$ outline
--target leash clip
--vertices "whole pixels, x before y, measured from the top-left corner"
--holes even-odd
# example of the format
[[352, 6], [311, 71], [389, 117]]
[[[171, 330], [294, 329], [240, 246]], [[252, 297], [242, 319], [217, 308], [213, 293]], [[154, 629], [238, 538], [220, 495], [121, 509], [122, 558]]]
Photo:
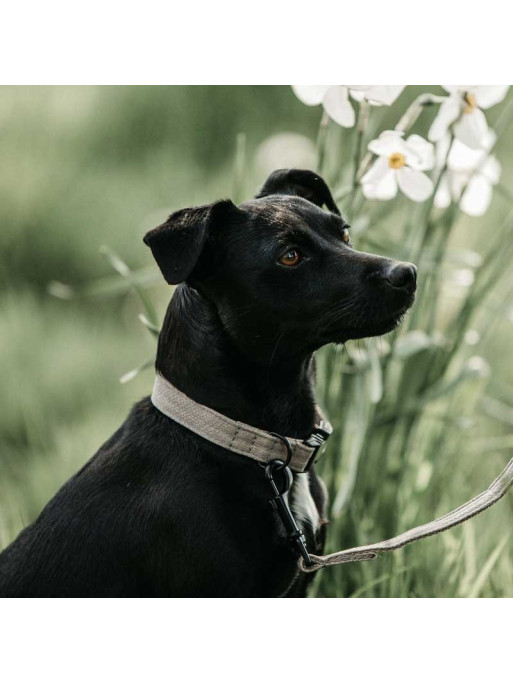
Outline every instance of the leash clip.
[[[306, 540], [303, 532], [298, 526], [285, 497], [289, 490], [293, 482], [293, 478], [291, 470], [283, 461], [276, 459], [268, 463], [265, 469], [265, 476], [270, 485], [273, 492], [274, 496], [269, 502], [271, 506], [278, 514], [285, 528], [290, 543], [294, 550], [303, 558], [305, 565], [310, 566], [312, 563], [306, 545]], [[283, 486], [279, 488], [274, 477], [275, 472], [283, 474]]]

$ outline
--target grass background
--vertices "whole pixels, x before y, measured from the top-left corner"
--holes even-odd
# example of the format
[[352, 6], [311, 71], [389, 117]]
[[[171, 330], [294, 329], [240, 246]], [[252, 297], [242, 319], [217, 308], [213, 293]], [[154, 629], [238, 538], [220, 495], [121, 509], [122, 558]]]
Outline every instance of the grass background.
[[[132, 402], [151, 391], [152, 371], [147, 370], [125, 385], [118, 378], [154, 355], [155, 341], [137, 318], [142, 308], [137, 295], [126, 291], [98, 247], [109, 244], [132, 269], [145, 269], [141, 275], [151, 281], [156, 273], [141, 237], [170, 211], [228, 196], [238, 200], [251, 195], [272, 168], [291, 164], [312, 165], [321, 109], [304, 107], [287, 87], [93, 87], [4, 87], [0, 89], [0, 431], [0, 549], [35, 517], [57, 488], [87, 460], [124, 419]], [[489, 363], [489, 376], [472, 378], [442, 400], [439, 410], [445, 417], [443, 432], [430, 412], [437, 401], [424, 408], [402, 459], [394, 464], [392, 456], [404, 443], [394, 442], [400, 419], [393, 418], [394, 429], [386, 436], [368, 419], [371, 437], [366, 438], [351, 501], [332, 526], [330, 549], [378, 539], [451, 509], [488, 485], [510, 457], [513, 393], [511, 282], [507, 263], [501, 280], [475, 314], [475, 327], [493, 325], [493, 332], [477, 350]], [[324, 571], [316, 582], [316, 596], [513, 596], [513, 542], [511, 528], [513, 498], [510, 494], [500, 505], [462, 527], [372, 563]], [[496, 151], [503, 167], [501, 186], [488, 213], [478, 220], [460, 216], [447, 246], [440, 288], [442, 307], [436, 324], [441, 330], [457, 305], [463, 287], [456, 276], [469, 265], [454, 264], [469, 251], [483, 255], [511, 207], [513, 127], [506, 130]], [[344, 431], [343, 396], [367, 392], [366, 371], [354, 373], [362, 347], [349, 343], [347, 354], [329, 349], [321, 358], [320, 392], [330, 408], [332, 421]], [[403, 234], [396, 231], [397, 217], [411, 216], [412, 204], [401, 200], [391, 213], [385, 204], [370, 207], [370, 223], [355, 246], [399, 257]], [[352, 155], [348, 132], [332, 127], [328, 143], [332, 153], [325, 172], [329, 180]], [[333, 494], [349, 472], [333, 449], [322, 466]], [[48, 295], [49, 282], [65, 282], [78, 290], [93, 282], [88, 295], [66, 300]], [[170, 293], [157, 277], [148, 292], [162, 318]], [[432, 361], [427, 353], [413, 355], [413, 369], [423, 373]], [[419, 90], [407, 89], [397, 106], [409, 103]], [[392, 112], [383, 109], [381, 127], [393, 125]], [[418, 132], [426, 133], [430, 113], [419, 121]], [[378, 454], [386, 450], [386, 468], [380, 471]], [[491, 123], [506, 103], [491, 111]], [[504, 233], [505, 245], [513, 236], [508, 227]], [[361, 412], [370, 406], [362, 394]], [[469, 342], [468, 356], [476, 354]], [[387, 363], [381, 348], [380, 363]]]

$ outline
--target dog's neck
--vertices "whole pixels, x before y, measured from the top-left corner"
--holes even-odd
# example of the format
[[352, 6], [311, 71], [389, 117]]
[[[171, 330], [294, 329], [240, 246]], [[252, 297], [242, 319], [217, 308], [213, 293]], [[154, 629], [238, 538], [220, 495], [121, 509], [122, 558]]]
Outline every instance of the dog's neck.
[[159, 339], [156, 368], [166, 379], [194, 400], [231, 418], [262, 429], [293, 437], [304, 438], [310, 435], [315, 421], [315, 406], [313, 360], [311, 353], [293, 357], [289, 354], [280, 355], [273, 349], [269, 349], [269, 358], [256, 363], [241, 352], [226, 333], [213, 305], [189, 285], [182, 284], [177, 288], [170, 303]]

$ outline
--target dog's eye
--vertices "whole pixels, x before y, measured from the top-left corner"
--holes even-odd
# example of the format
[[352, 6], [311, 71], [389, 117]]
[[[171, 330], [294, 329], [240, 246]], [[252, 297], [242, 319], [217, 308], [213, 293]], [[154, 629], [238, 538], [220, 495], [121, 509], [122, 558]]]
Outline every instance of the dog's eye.
[[299, 251], [295, 249], [292, 249], [280, 257], [279, 261], [282, 265], [289, 266], [294, 266], [298, 264], [301, 260], [302, 256]]
[[346, 228], [345, 228], [342, 235], [342, 238], [345, 243], [348, 244], [352, 241], [351, 240], [348, 229]]

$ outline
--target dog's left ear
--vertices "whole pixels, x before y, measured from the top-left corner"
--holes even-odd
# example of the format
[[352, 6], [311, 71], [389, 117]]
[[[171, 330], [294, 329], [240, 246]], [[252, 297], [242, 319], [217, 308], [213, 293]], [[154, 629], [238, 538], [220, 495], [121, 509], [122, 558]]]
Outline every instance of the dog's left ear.
[[313, 172], [308, 170], [292, 169], [281, 169], [275, 171], [268, 177], [260, 191], [256, 197], [261, 198], [266, 196], [275, 194], [300, 196], [310, 201], [320, 207], [324, 206], [333, 213], [340, 215], [340, 212], [325, 181], [320, 176]]
[[191, 276], [199, 260], [207, 241], [217, 224], [224, 220], [228, 220], [230, 214], [242, 213], [230, 200], [223, 200], [213, 204], [183, 209], [172, 214], [164, 223], [148, 232], [143, 239], [145, 244], [151, 248], [154, 257], [164, 277], [169, 284], [177, 284], [184, 281]]

